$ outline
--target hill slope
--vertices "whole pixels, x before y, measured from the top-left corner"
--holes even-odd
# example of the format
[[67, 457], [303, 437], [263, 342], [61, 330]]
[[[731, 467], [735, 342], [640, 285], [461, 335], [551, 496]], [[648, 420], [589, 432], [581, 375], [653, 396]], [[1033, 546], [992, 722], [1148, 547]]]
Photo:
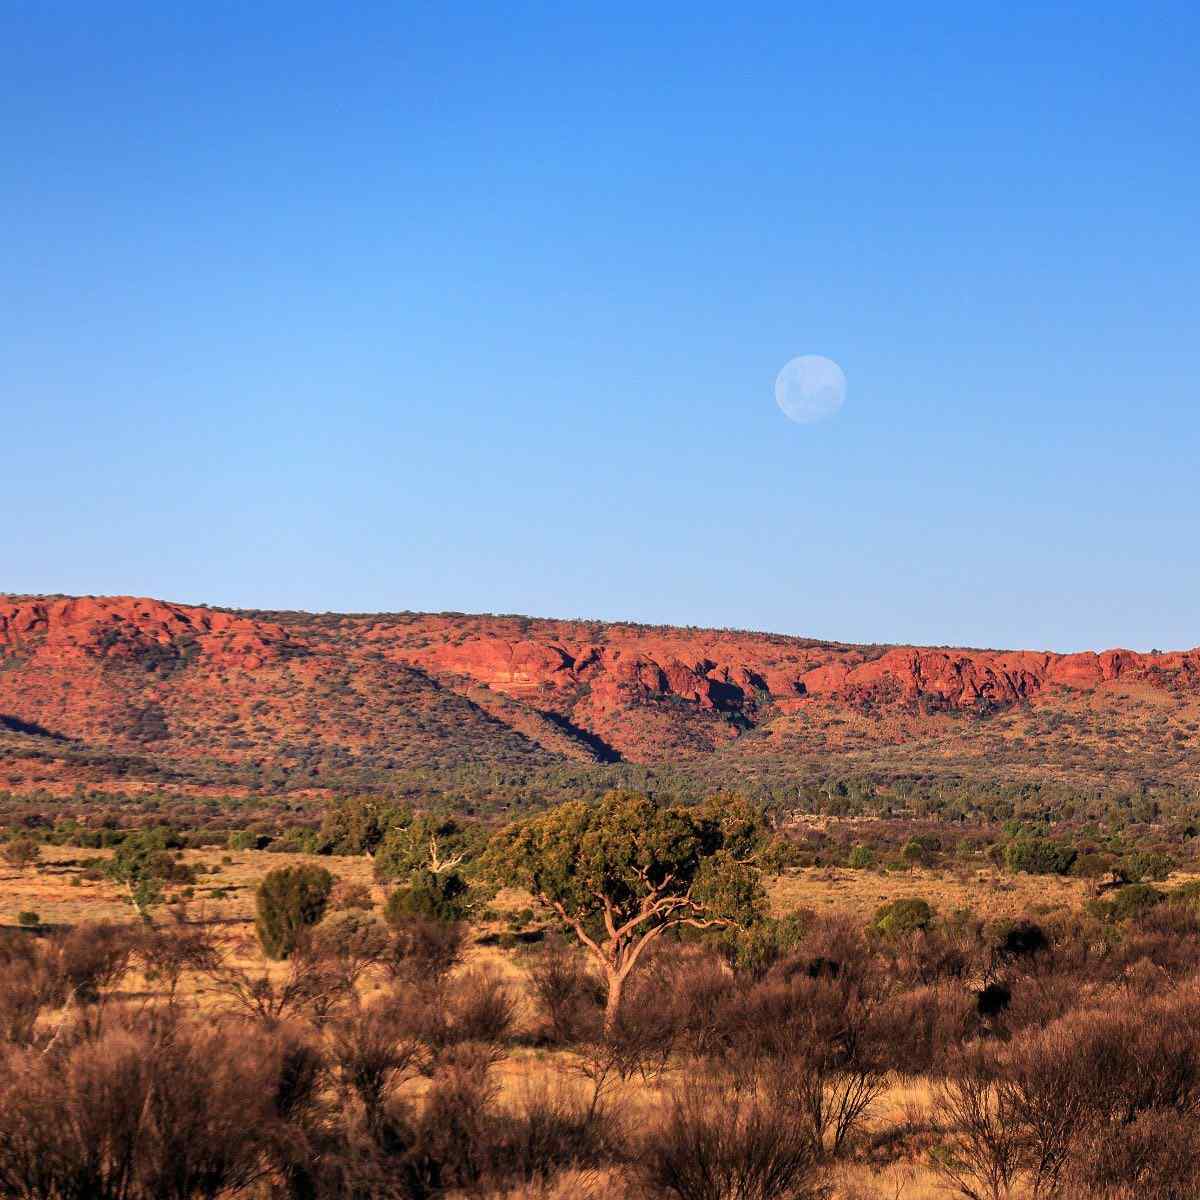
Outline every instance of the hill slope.
[[320, 615], [222, 610], [131, 598], [0, 597], [0, 786], [16, 790], [107, 783], [277, 789], [385, 786], [391, 772], [482, 767], [517, 773], [568, 764], [667, 763], [720, 773], [981, 770], [1017, 777], [1037, 772], [1083, 780], [1196, 781], [1200, 776], [1200, 651], [1144, 655], [1122, 650], [1075, 654], [844, 645], [768, 634], [454, 614]]

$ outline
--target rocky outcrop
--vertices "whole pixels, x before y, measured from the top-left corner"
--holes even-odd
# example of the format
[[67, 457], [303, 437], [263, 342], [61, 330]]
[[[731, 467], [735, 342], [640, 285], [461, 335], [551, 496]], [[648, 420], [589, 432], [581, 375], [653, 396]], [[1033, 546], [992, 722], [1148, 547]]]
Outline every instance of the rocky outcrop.
[[659, 760], [717, 749], [783, 716], [844, 724], [836, 715], [905, 713], [905, 738], [929, 715], [953, 710], [990, 712], [1056, 695], [1138, 685], [1176, 695], [1200, 695], [1200, 651], [1145, 655], [1122, 649], [1080, 654], [908, 647], [861, 647], [754, 633], [447, 614], [352, 616], [236, 612], [136, 598], [0, 597], [0, 714], [7, 730], [39, 730], [121, 749], [152, 748], [165, 756], [210, 756], [223, 761], [269, 762], [286, 747], [293, 758], [362, 755], [380, 763], [443, 762], [446, 741], [463, 757], [541, 755], [548, 758]]

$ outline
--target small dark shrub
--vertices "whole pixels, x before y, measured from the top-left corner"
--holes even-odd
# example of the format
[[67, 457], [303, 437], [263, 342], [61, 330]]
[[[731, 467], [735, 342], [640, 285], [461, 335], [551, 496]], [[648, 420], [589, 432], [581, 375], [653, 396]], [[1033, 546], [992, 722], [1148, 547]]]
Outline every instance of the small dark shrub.
[[1021, 920], [1000, 930], [993, 953], [997, 959], [1007, 962], [1031, 958], [1049, 949], [1049, 940], [1041, 927], [1032, 921]]
[[916, 931], [929, 929], [933, 922], [933, 909], [924, 899], [913, 898], [897, 900], [882, 906], [877, 910], [870, 927], [872, 932], [883, 937], [896, 937], [906, 935]]
[[1166, 899], [1167, 894], [1147, 883], [1134, 883], [1121, 888], [1115, 892], [1110, 900], [1095, 902], [1094, 909], [1097, 915], [1110, 922], [1119, 923], [1130, 919], [1162, 903]]
[[1034, 874], [1067, 874], [1071, 869], [1077, 856], [1075, 847], [1048, 838], [1020, 837], [1008, 843], [1004, 852], [1005, 863], [1010, 871]]
[[463, 921], [469, 913], [468, 886], [461, 876], [455, 872], [435, 873], [431, 871], [423, 871], [415, 874], [409, 883], [396, 889], [389, 897], [385, 907], [385, 918], [392, 924], [414, 918], [451, 922]]
[[990, 1018], [998, 1016], [1009, 1008], [1012, 998], [1012, 994], [1010, 988], [1000, 983], [993, 982], [988, 984], [977, 993], [976, 1002], [977, 1011], [980, 1016]]
[[335, 878], [322, 867], [301, 865], [273, 869], [263, 878], [256, 892], [256, 928], [264, 953], [272, 959], [285, 959], [293, 953], [305, 932], [319, 922], [324, 913]]

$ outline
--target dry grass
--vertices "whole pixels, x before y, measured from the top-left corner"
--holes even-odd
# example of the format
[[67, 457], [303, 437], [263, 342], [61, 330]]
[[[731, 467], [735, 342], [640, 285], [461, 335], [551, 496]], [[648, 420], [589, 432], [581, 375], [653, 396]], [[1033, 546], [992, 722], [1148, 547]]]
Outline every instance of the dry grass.
[[[87, 920], [126, 920], [132, 913], [123, 891], [109, 881], [82, 878], [85, 871], [111, 857], [111, 851], [68, 847], [43, 846], [41, 862], [33, 869], [0, 868], [0, 924], [14, 924], [19, 911], [35, 911], [47, 924], [72, 924]], [[385, 891], [373, 884], [370, 861], [365, 858], [320, 858], [311, 855], [207, 849], [184, 851], [182, 860], [203, 869], [193, 889], [193, 904], [203, 905], [208, 914], [224, 923], [250, 923], [254, 915], [254, 889], [265, 874], [273, 868], [311, 862], [330, 867], [338, 878], [371, 886], [374, 899], [382, 906]], [[168, 887], [167, 899], [181, 896], [188, 889]]]
[[779, 916], [802, 907], [820, 912], [840, 911], [865, 921], [882, 905], [898, 899], [924, 898], [944, 916], [965, 907], [988, 919], [1081, 907], [1087, 895], [1088, 882], [1080, 879], [1052, 876], [1006, 875], [994, 870], [915, 869], [903, 872], [828, 868], [813, 868], [789, 872], [766, 883], [772, 911]]
[[[967, 906], [985, 918], [1079, 907], [1087, 893], [1085, 880], [1003, 875], [993, 871], [916, 870], [900, 873], [817, 868], [790, 872], [768, 883], [772, 907], [778, 914], [802, 907], [822, 912], [841, 910], [865, 920], [882, 904], [903, 897], [924, 897], [945, 915]], [[894, 1079], [872, 1111], [864, 1143], [847, 1162], [838, 1163], [832, 1178], [833, 1200], [928, 1200], [948, 1194], [925, 1161], [935, 1134], [930, 1124], [931, 1086], [926, 1080]], [[15, 924], [18, 911], [36, 911], [47, 924], [68, 924], [97, 919], [129, 920], [132, 911], [118, 889], [106, 880], [82, 879], [82, 873], [107, 856], [106, 851], [43, 847], [43, 861], [33, 870], [0, 869], [0, 924]], [[367, 885], [381, 908], [385, 890], [373, 884], [370, 860], [214, 850], [185, 852], [184, 860], [202, 868], [193, 897], [239, 946], [238, 960], [261, 967], [252, 929], [255, 885], [270, 868], [302, 862], [320, 862], [344, 880]], [[516, 1044], [495, 1070], [501, 1098], [516, 1104], [522, 1096], [546, 1087], [584, 1094], [589, 1085], [579, 1071], [577, 1053]], [[683, 1079], [677, 1067], [655, 1080], [631, 1079], [616, 1086], [609, 1099], [632, 1129], [651, 1123]], [[529, 1028], [534, 1018], [520, 952], [493, 945], [471, 946], [467, 967], [489, 966], [510, 983], [518, 999], [517, 1025]], [[617, 1173], [587, 1173], [557, 1180], [550, 1191], [514, 1193], [526, 1197], [613, 1196], [621, 1194]], [[507, 915], [526, 907], [528, 898], [511, 892], [494, 901], [499, 929]], [[217, 1000], [194, 992], [197, 981], [186, 979], [180, 993], [192, 991], [194, 1001], [203, 1007]], [[125, 984], [135, 990], [150, 985], [134, 977]], [[224, 898], [213, 899], [213, 889], [224, 890]], [[285, 964], [272, 964], [271, 971], [284, 971]]]

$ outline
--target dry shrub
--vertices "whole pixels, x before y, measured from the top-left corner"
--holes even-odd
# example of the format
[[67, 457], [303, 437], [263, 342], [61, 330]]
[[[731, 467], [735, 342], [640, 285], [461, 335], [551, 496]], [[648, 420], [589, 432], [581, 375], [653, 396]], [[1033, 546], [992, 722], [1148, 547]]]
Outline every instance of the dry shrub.
[[448, 980], [431, 980], [420, 986], [396, 987], [384, 1004], [397, 1031], [424, 1044], [439, 1054], [448, 1049], [468, 1042], [499, 1046], [511, 1032], [516, 1008], [515, 1001], [505, 983], [491, 970], [480, 967]]
[[1089, 1131], [1080, 1141], [1065, 1172], [1063, 1194], [1066, 1200], [1192, 1200], [1200, 1194], [1200, 1123], [1193, 1117], [1170, 1113], [1146, 1113], [1127, 1125]]
[[390, 1010], [382, 1006], [362, 1012], [356, 1012], [333, 1024], [330, 1042], [330, 1054], [343, 1095], [354, 1096], [362, 1105], [369, 1130], [378, 1137], [388, 1104], [405, 1081], [419, 1073], [425, 1067], [425, 1051], [419, 1042], [403, 1034]]
[[910, 1076], [941, 1074], [949, 1058], [976, 1029], [979, 1024], [977, 998], [959, 984], [941, 983], [898, 994], [883, 1002], [874, 1015], [874, 1035], [885, 1049], [884, 1056], [888, 1069]]
[[391, 935], [384, 923], [370, 914], [357, 908], [349, 908], [326, 917], [310, 934], [307, 941], [307, 949], [310, 957], [319, 959], [342, 975], [348, 989], [354, 989], [361, 978], [371, 969], [387, 962], [391, 951]]
[[228, 1008], [269, 1028], [281, 1022], [306, 1017], [320, 1024], [329, 1019], [353, 1000], [352, 984], [336, 963], [316, 956], [301, 948], [288, 960], [286, 973], [278, 978], [268, 969], [247, 969], [227, 958], [221, 959], [206, 970], [209, 990], [223, 1000]]
[[970, 933], [952, 933], [936, 930], [919, 931], [883, 944], [882, 949], [889, 953], [888, 974], [893, 984], [904, 987], [927, 986], [946, 981], [961, 980], [976, 972], [983, 948]]
[[0, 943], [0, 1039], [14, 1044], [27, 1044], [37, 1037], [37, 1021], [43, 1009], [66, 1004], [76, 1006], [80, 1015], [86, 1007], [92, 1013], [91, 1020], [99, 1020], [98, 1007], [126, 973], [137, 937], [137, 930], [107, 923], [88, 923], [51, 938], [37, 938], [24, 934], [7, 936]]
[[444, 979], [462, 960], [466, 930], [462, 924], [441, 921], [419, 916], [409, 916], [392, 923], [393, 935], [385, 965], [393, 979], [399, 982], [423, 984]]
[[568, 1045], [597, 1037], [602, 1024], [605, 995], [603, 983], [589, 967], [579, 952], [559, 939], [554, 939], [537, 957], [528, 969], [531, 990], [536, 998], [544, 1025], [544, 1038], [558, 1045]]
[[1074, 1010], [1080, 1002], [1081, 980], [1070, 975], [1041, 974], [1010, 977], [1004, 982], [1009, 992], [1009, 999], [998, 1019], [1002, 1032], [1015, 1034], [1027, 1029], [1041, 1029]]
[[878, 1006], [859, 990], [857, 971], [835, 977], [799, 975], [785, 982], [771, 977], [724, 1010], [725, 1065], [743, 1089], [752, 1089], [760, 1079], [768, 1077], [820, 1153], [839, 1154], [862, 1125], [868, 1111], [886, 1087], [886, 1023], [881, 1021]]
[[277, 1140], [280, 1127], [314, 1100], [315, 1078], [301, 1088], [296, 1079], [296, 1056], [287, 1039], [237, 1026], [175, 1024], [166, 1039], [113, 1027], [92, 1040], [64, 1042], [48, 1053], [11, 1052], [0, 1067], [0, 1193], [37, 1198], [89, 1197], [98, 1200], [182, 1200], [236, 1193], [262, 1177], [271, 1164], [268, 1150]]
[[561, 1171], [600, 1167], [622, 1155], [620, 1122], [610, 1110], [590, 1107], [560, 1088], [544, 1085], [538, 1089], [528, 1089], [519, 1098], [514, 1108], [497, 1116], [491, 1134], [490, 1169], [493, 1177], [508, 1184], [519, 1183], [527, 1185], [549, 1180]]
[[181, 923], [173, 926], [159, 927], [147, 926], [138, 931], [133, 941], [133, 953], [149, 981], [159, 984], [165, 992], [169, 1003], [175, 1003], [179, 983], [185, 971], [204, 972], [212, 969], [218, 962], [218, 950], [211, 930], [203, 925]]
[[683, 1200], [794, 1200], [819, 1195], [818, 1153], [787, 1108], [761, 1095], [742, 1096], [693, 1086], [674, 1098], [661, 1122], [645, 1134], [640, 1143], [636, 1169], [646, 1196]]
[[1014, 1194], [1024, 1168], [1024, 1130], [1010, 1115], [996, 1060], [985, 1050], [976, 1047], [959, 1056], [935, 1095], [935, 1105], [942, 1122], [954, 1130], [954, 1143], [937, 1147], [931, 1156], [932, 1165], [951, 1189], [968, 1200], [1006, 1200]]
[[448, 1022], [448, 1041], [452, 1043], [471, 1042], [498, 1044], [503, 1042], [511, 1032], [515, 1010], [515, 1001], [505, 983], [491, 969], [479, 968], [466, 972], [454, 980], [449, 992]]
[[61, 992], [59, 981], [46, 965], [43, 944], [35, 938], [21, 934], [10, 934], [0, 940], [0, 1041], [18, 1045], [28, 1044], [34, 1037], [38, 1018], [43, 1008]]
[[474, 1047], [461, 1046], [444, 1056], [426, 1099], [414, 1132], [414, 1147], [410, 1155], [411, 1168], [418, 1182], [432, 1191], [451, 1188], [473, 1188], [486, 1180], [491, 1172], [492, 1115], [499, 1089], [490, 1076], [491, 1060], [487, 1055], [477, 1053]]
[[[1066, 1180], [1099, 1182], [1118, 1190], [1136, 1186], [1143, 1164], [1160, 1182], [1175, 1169], [1165, 1149], [1147, 1157], [1154, 1127], [1194, 1126], [1200, 1115], [1200, 996], [1193, 992], [1149, 1001], [1134, 1009], [1119, 998], [1111, 1008], [1077, 1011], [1014, 1042], [1004, 1055], [963, 1054], [939, 1094], [942, 1116], [958, 1133], [956, 1145], [943, 1151], [938, 1163], [964, 1196], [987, 1198], [1007, 1196], [1018, 1180], [1036, 1196], [1058, 1195]], [[1107, 1164], [1104, 1175], [1089, 1174], [1098, 1158]]]
[[850, 915], [838, 913], [817, 918], [802, 940], [796, 955], [779, 964], [771, 973], [773, 978], [786, 978], [802, 972], [813, 977], [836, 978], [860, 992], [871, 990], [877, 981], [879, 965], [860, 925]]
[[731, 970], [714, 955], [694, 955], [680, 964], [673, 976], [674, 1002], [678, 1023], [678, 1036], [681, 1044], [692, 1055], [705, 1056], [716, 1053], [721, 1043], [723, 1031], [729, 1024], [726, 1014], [737, 1009], [738, 981]]
[[60, 982], [60, 990], [64, 1000], [73, 998], [82, 1003], [95, 1003], [101, 1000], [105, 992], [115, 988], [127, 971], [138, 937], [138, 931], [130, 927], [106, 922], [87, 922], [77, 926], [50, 942], [46, 948], [45, 959], [48, 968]]
[[375, 906], [370, 887], [365, 884], [339, 878], [334, 884], [329, 897], [329, 908], [335, 912], [346, 911], [371, 911]]

